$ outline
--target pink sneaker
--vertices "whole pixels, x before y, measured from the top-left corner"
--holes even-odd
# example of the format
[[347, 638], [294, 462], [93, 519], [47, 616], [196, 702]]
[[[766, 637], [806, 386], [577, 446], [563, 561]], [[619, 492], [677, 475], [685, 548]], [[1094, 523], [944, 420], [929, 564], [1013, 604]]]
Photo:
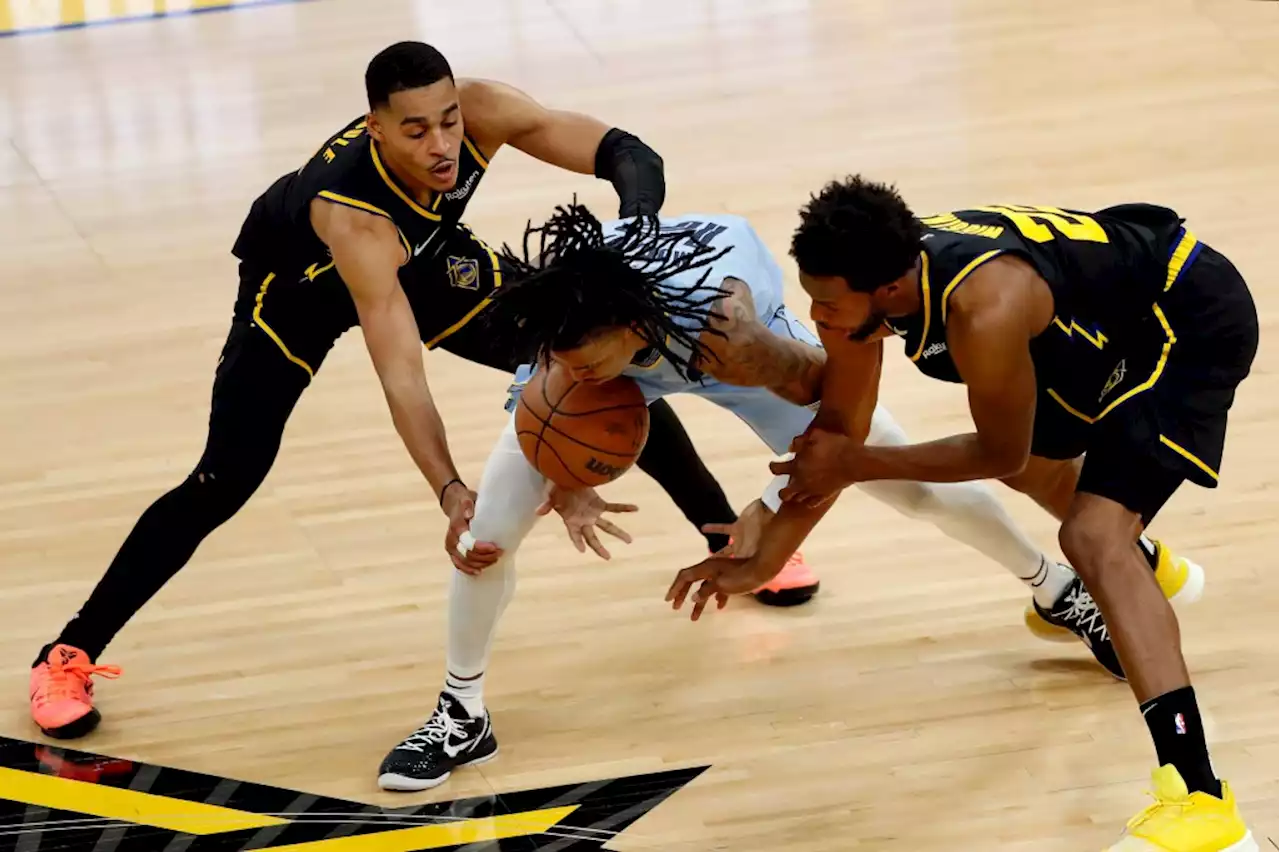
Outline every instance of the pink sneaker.
[[60, 644], [51, 649], [46, 661], [31, 669], [29, 685], [31, 717], [46, 735], [63, 740], [83, 736], [96, 728], [100, 720], [100, 715], [93, 705], [93, 688], [90, 676], [99, 675], [110, 678], [118, 677], [121, 671], [117, 666], [94, 665], [82, 649]]
[[781, 572], [771, 581], [753, 592], [754, 597], [762, 604], [779, 607], [797, 606], [808, 602], [819, 590], [819, 581], [815, 574], [805, 561], [801, 551], [796, 551], [788, 560]]

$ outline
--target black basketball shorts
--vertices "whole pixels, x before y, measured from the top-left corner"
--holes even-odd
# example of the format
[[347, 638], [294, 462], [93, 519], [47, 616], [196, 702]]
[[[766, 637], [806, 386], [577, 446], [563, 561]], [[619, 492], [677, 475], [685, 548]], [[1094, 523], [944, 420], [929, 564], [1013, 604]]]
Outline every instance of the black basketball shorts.
[[1258, 320], [1254, 302], [1242, 277], [1227, 258], [1187, 234], [1183, 238], [1183, 253], [1175, 251], [1167, 288], [1154, 306], [1147, 333], [1134, 334], [1134, 348], [1118, 347], [1112, 381], [1116, 384], [1111, 402], [1097, 417], [1087, 417], [1067, 408], [1042, 389], [1038, 401], [1031, 454], [1054, 459], [1085, 457], [1077, 490], [1114, 500], [1139, 515], [1148, 525], [1185, 479], [1211, 489], [1218, 484], [1229, 411], [1238, 386], [1249, 373], [1258, 345]]

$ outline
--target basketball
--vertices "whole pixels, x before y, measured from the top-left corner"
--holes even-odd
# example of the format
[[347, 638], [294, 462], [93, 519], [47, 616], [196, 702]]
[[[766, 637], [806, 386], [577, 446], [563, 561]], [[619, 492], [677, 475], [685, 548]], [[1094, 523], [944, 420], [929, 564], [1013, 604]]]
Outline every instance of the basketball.
[[632, 466], [643, 448], [648, 435], [649, 415], [642, 391], [632, 379], [621, 377], [601, 383], [575, 381], [562, 369], [553, 364], [550, 369], [539, 369], [522, 391], [515, 415], [515, 425], [520, 446], [526, 458], [541, 474], [562, 487], [573, 488], [602, 485], [618, 478]]

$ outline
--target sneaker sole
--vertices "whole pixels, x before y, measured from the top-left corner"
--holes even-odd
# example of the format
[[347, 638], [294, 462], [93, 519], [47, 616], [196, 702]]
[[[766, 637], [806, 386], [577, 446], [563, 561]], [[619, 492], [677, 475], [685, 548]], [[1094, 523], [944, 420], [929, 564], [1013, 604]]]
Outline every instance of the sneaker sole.
[[[1186, 569], [1186, 577], [1180, 589], [1168, 599], [1171, 605], [1178, 608], [1196, 603], [1202, 597], [1206, 582], [1206, 573], [1202, 566], [1188, 559], [1180, 558]], [[1072, 643], [1080, 640], [1069, 630], [1051, 624], [1043, 619], [1032, 606], [1028, 605], [1024, 610], [1024, 623], [1029, 632], [1043, 641], [1062, 643]]]
[[752, 593], [756, 600], [762, 604], [774, 607], [789, 607], [801, 605], [811, 600], [819, 592], [820, 582], [810, 585], [792, 588], [776, 590], [763, 589]]
[[1223, 852], [1259, 852], [1259, 847], [1253, 838], [1251, 832], [1246, 831], [1246, 835], [1237, 843], [1223, 850]]
[[96, 729], [101, 721], [101, 713], [95, 708], [80, 718], [68, 724], [55, 728], [47, 728], [41, 727], [41, 731], [51, 738], [63, 740], [76, 739], [84, 736]]
[[450, 778], [453, 771], [460, 768], [480, 765], [493, 760], [499, 755], [496, 747], [494, 751], [484, 756], [464, 763], [460, 763], [451, 770], [438, 777], [427, 779], [413, 778], [394, 773], [385, 773], [380, 775], [378, 779], [378, 785], [383, 791], [398, 792], [418, 792], [432, 789], [444, 783]]
[[1187, 572], [1186, 579], [1180, 589], [1174, 595], [1169, 598], [1170, 603], [1176, 606], [1181, 606], [1195, 603], [1199, 600], [1203, 593], [1206, 581], [1205, 572], [1201, 565], [1184, 558], [1180, 561], [1185, 565]]

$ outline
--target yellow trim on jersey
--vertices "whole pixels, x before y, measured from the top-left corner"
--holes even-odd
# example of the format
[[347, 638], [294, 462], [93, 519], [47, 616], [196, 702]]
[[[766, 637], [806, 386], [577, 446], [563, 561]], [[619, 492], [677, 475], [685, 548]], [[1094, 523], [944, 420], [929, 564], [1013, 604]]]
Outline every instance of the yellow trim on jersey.
[[1215, 482], [1219, 480], [1219, 474], [1193, 454], [1162, 434], [1159, 437], [1160, 442], [1191, 462], [1211, 477]]
[[413, 257], [413, 248], [406, 235], [397, 227], [397, 233], [405, 251], [405, 261], [400, 265], [405, 266]]
[[1093, 418], [1077, 410], [1069, 404], [1054, 390], [1050, 388], [1046, 391], [1048, 395], [1070, 414], [1090, 424], [1096, 422], [1097, 418]]
[[1049, 389], [1047, 393], [1067, 411], [1078, 418], [1090, 424], [1097, 422], [1121, 404], [1136, 395], [1151, 388], [1159, 379], [1163, 372], [1172, 346], [1176, 343], [1177, 339], [1164, 314], [1157, 304], [1153, 304], [1152, 309], [1165, 332], [1167, 337], [1155, 368], [1147, 380], [1122, 394], [1109, 404], [1095, 417], [1083, 414], [1069, 405], [1053, 390]]
[[305, 270], [304, 274], [309, 281], [313, 281], [322, 274], [332, 269], [335, 265], [335, 261], [331, 260], [327, 265], [319, 266], [314, 263]]
[[[456, 332], [472, 320], [477, 314], [490, 305], [492, 301], [492, 294], [482, 300], [454, 324], [424, 343], [425, 348], [432, 349], [442, 341]], [[484, 249], [490, 259], [493, 276], [493, 287], [490, 293], [502, 286], [502, 277], [501, 268], [496, 255], [489, 246], [473, 234], [467, 232], [472, 239]]]
[[921, 251], [921, 295], [923, 306], [923, 320], [922, 331], [919, 345], [915, 353], [909, 357], [911, 361], [916, 362], [922, 355], [928, 335], [930, 324], [931, 305], [929, 275], [929, 254]]
[[1167, 270], [1165, 290], [1167, 292], [1179, 278], [1198, 243], [1197, 239], [1190, 231], [1184, 230], [1181, 238], [1171, 255]]
[[332, 202], [351, 207], [375, 214], [390, 220], [392, 219], [391, 215], [382, 209], [363, 201], [338, 194], [328, 190], [323, 190], [318, 193], [318, 196]]
[[961, 269], [959, 273], [950, 281], [944, 290], [940, 301], [942, 321], [945, 325], [947, 318], [949, 297], [955, 288], [960, 284], [976, 269], [981, 265], [994, 257], [1003, 253], [1003, 249], [993, 249], [982, 254], [972, 260]]
[[391, 216], [385, 211], [369, 203], [335, 193], [328, 190], [319, 191], [318, 196], [335, 203], [378, 215], [391, 221], [396, 230], [405, 252], [405, 259], [401, 265], [407, 264], [413, 255], [413, 248], [403, 231], [395, 223]]
[[265, 296], [269, 285], [276, 277], [274, 272], [267, 275], [262, 284], [255, 300], [255, 307], [252, 314], [255, 322], [276, 344], [288, 360], [304, 369], [310, 378], [314, 378], [314, 371], [310, 365], [293, 355], [287, 346], [279, 336], [262, 318], [261, 313]]
[[1096, 337], [1082, 327], [1077, 324], [1074, 319], [1069, 326], [1061, 321], [1056, 315], [1052, 321], [1061, 330], [1071, 338], [1077, 332], [1085, 339], [1097, 348], [1102, 349], [1109, 340], [1103, 332], [1098, 332]]
[[372, 140], [369, 149], [376, 169], [384, 181], [400, 199], [416, 213], [432, 221], [440, 221], [441, 217], [437, 214], [431, 212], [422, 207], [406, 194], [391, 178], [382, 163], [375, 144]]
[[463, 141], [465, 145], [479, 165], [487, 171], [489, 164], [488, 160], [484, 157], [469, 137], [464, 134]]

